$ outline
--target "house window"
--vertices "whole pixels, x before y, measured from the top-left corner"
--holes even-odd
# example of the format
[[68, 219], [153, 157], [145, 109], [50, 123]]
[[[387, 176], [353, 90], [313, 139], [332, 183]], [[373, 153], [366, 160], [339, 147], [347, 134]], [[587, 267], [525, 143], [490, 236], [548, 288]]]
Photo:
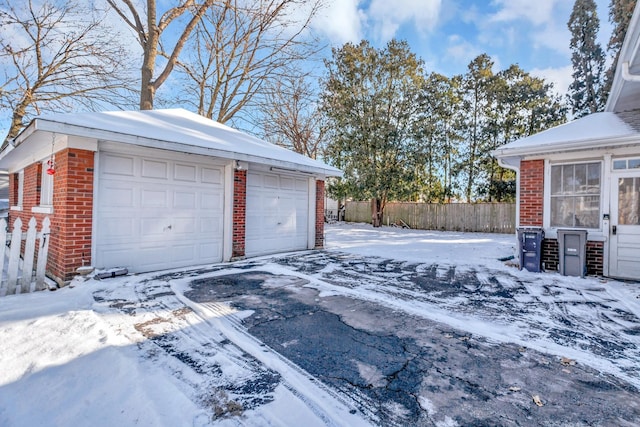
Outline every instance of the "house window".
[[14, 183], [13, 192], [13, 196], [15, 204], [10, 208], [13, 210], [22, 210], [23, 203], [24, 189], [24, 170], [22, 170], [14, 174], [15, 179]]
[[613, 163], [613, 169], [615, 170], [636, 169], [640, 168], [640, 158], [633, 158], [631, 159], [626, 159], [614, 160]]
[[40, 206], [45, 207], [51, 207], [53, 204], [53, 175], [48, 174], [47, 171], [48, 166], [47, 162], [43, 162], [42, 167], [41, 179], [40, 202]]
[[586, 228], [599, 229], [601, 182], [601, 163], [587, 163], [556, 165], [551, 165], [551, 201], [550, 206], [552, 227]]

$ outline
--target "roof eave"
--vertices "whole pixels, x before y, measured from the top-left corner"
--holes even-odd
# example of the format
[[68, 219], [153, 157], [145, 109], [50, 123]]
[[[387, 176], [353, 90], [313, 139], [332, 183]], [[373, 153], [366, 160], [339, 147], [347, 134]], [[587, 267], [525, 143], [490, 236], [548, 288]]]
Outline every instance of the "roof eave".
[[586, 140], [581, 140], [559, 143], [544, 144], [533, 147], [519, 147], [502, 149], [498, 148], [491, 153], [494, 157], [501, 158], [521, 158], [525, 156], [536, 155], [560, 152], [572, 152], [599, 149], [600, 148], [610, 148], [618, 146], [628, 145], [632, 143], [637, 146], [639, 143], [637, 135], [628, 135], [620, 137], [604, 140], [600, 139]]
[[343, 175], [342, 171], [332, 167], [320, 167], [302, 164], [264, 157], [213, 148], [202, 147], [178, 142], [168, 141], [132, 135], [118, 132], [75, 125], [43, 119], [37, 119], [37, 124], [21, 141], [37, 130], [52, 132], [107, 141], [126, 143], [143, 147], [185, 152], [185, 153], [211, 156], [241, 161], [253, 162], [295, 171], [326, 176], [332, 176], [339, 177]]

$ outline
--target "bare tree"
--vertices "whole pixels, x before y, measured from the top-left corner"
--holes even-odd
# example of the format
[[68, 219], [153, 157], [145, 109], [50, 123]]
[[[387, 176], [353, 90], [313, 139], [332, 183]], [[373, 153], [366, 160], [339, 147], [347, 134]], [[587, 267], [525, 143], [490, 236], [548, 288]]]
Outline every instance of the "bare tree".
[[308, 58], [320, 49], [308, 34], [309, 24], [322, 5], [322, 0], [220, 0], [206, 13], [195, 31], [191, 55], [179, 61], [179, 66], [186, 77], [187, 82], [185, 102], [193, 103], [199, 114], [225, 123], [246, 106], [259, 104], [256, 99], [267, 83], [276, 81], [288, 76], [296, 62]]
[[324, 115], [319, 111], [318, 104], [319, 99], [312, 86], [304, 77], [289, 76], [271, 83], [266, 91], [265, 101], [260, 108], [261, 114], [261, 127], [264, 133], [264, 138], [270, 141], [299, 153], [315, 159], [318, 154], [322, 154], [322, 146], [325, 141], [326, 129], [324, 122]]
[[[132, 0], [106, 0], [127, 25], [133, 29], [143, 50], [143, 57], [141, 73], [140, 110], [152, 110], [156, 92], [169, 77], [187, 40], [207, 10], [214, 4], [214, 0], [204, 0], [200, 3], [193, 0], [180, 0], [179, 5], [169, 9], [158, 18], [157, 0], [146, 0], [146, 20], [143, 13], [139, 12]], [[170, 52], [162, 49], [161, 37], [173, 22], [177, 23], [168, 38], [172, 35], [178, 35]], [[155, 76], [158, 54], [168, 58], [159, 73]], [[179, 30], [180, 18], [190, 15], [188, 20]], [[169, 43], [168, 39], [165, 44]]]
[[11, 111], [11, 122], [8, 134], [3, 145], [18, 134], [27, 118], [34, 113], [39, 114], [44, 111], [66, 110], [79, 105], [92, 110], [102, 105], [123, 102], [122, 91], [128, 89], [124, 51], [115, 35], [108, 33], [102, 25], [103, 11], [85, 8], [73, 0], [54, 0], [14, 2], [9, 0], [0, 0], [0, 66], [4, 73], [5, 81], [0, 89], [0, 108]]

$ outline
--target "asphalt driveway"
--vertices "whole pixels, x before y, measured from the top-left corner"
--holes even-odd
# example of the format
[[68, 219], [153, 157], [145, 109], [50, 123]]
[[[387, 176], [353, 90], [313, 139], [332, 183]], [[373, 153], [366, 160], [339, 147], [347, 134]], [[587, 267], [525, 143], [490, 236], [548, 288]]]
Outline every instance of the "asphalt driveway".
[[[183, 295], [195, 306], [227, 306], [233, 310], [225, 315], [235, 329], [243, 331], [337, 392], [374, 425], [451, 426], [546, 426], [640, 425], [640, 319], [633, 307], [612, 297], [606, 284], [591, 278], [577, 286], [557, 275], [534, 275], [478, 267], [459, 271], [455, 267], [405, 262], [333, 252], [322, 251], [240, 263], [234, 271], [225, 270], [191, 273], [192, 278], [175, 275], [166, 280], [187, 280], [189, 286]], [[286, 373], [263, 373], [260, 383], [267, 394]]]

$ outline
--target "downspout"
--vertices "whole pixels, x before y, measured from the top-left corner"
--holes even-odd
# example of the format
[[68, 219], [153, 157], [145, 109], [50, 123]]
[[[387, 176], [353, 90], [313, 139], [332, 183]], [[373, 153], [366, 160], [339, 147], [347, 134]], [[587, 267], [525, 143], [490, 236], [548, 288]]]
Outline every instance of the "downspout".
[[640, 82], [640, 75], [630, 73], [629, 65], [629, 61], [626, 61], [622, 63], [622, 72], [621, 77], [622, 75], [623, 80], [630, 82]]

